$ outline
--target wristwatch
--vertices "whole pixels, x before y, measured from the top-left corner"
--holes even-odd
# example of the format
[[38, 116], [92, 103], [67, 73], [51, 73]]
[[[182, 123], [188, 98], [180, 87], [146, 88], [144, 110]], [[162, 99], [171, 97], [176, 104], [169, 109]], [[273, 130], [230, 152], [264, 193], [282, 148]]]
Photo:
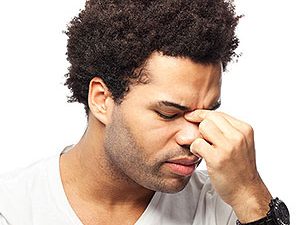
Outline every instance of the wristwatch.
[[277, 198], [274, 199], [273, 198], [269, 204], [270, 209], [265, 217], [259, 220], [249, 223], [243, 224], [238, 220], [236, 221], [236, 225], [290, 225], [290, 217], [288, 209], [284, 202], [280, 200]]

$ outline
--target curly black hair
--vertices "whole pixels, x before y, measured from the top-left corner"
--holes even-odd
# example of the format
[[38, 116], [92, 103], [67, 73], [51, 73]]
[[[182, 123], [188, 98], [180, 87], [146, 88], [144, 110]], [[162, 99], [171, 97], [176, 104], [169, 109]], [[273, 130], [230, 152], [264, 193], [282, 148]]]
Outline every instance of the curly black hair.
[[241, 16], [236, 15], [233, 1], [227, 0], [88, 0], [85, 5], [85, 9], [80, 11], [79, 15], [72, 20], [68, 26], [66, 33], [68, 37], [67, 52], [67, 58], [70, 63], [69, 72], [64, 76], [67, 78], [65, 83], [71, 91], [72, 95], [68, 97], [68, 102], [78, 102], [84, 104], [87, 115], [89, 111], [88, 102], [88, 95], [89, 83], [93, 77], [100, 77], [108, 87], [115, 102], [120, 103], [128, 91], [133, 78], [138, 79], [141, 74], [134, 72], [143, 65], [151, 54], [156, 51], [168, 56], [181, 57], [187, 57], [196, 62], [203, 63], [211, 63], [222, 62], [224, 71], [228, 62], [237, 56], [234, 50], [238, 47], [239, 41], [235, 34], [235, 29]]

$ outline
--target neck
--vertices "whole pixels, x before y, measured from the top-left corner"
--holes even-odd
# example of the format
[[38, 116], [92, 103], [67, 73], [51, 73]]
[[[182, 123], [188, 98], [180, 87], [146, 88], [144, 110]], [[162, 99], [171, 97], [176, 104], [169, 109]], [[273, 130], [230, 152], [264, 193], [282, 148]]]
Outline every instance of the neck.
[[74, 195], [84, 201], [105, 205], [111, 207], [121, 205], [146, 207], [154, 194], [154, 191], [145, 188], [136, 183], [128, 177], [115, 169], [108, 163], [103, 150], [103, 133], [104, 128], [100, 124], [90, 125], [94, 123], [89, 123], [89, 125], [81, 140], [66, 153], [61, 156], [60, 163], [61, 176], [64, 188], [67, 195]]

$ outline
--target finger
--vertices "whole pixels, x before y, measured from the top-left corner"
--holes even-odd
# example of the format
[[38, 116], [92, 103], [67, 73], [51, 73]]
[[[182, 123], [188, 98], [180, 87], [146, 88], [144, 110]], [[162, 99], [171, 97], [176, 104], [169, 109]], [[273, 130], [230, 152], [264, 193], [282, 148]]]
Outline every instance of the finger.
[[210, 111], [208, 110], [204, 110], [199, 109], [195, 110], [191, 112], [185, 113], [184, 115], [185, 119], [191, 122], [198, 123], [202, 121]]
[[208, 115], [207, 114], [207, 119], [208, 119], [214, 122], [218, 128], [219, 128], [226, 138], [231, 139], [235, 139], [236, 137], [240, 137], [242, 134], [239, 130], [234, 127], [224, 116], [219, 113], [212, 113]]
[[245, 132], [243, 131], [247, 131], [250, 126], [249, 124], [245, 123], [245, 122], [231, 116], [227, 114], [222, 112], [217, 112], [220, 114], [230, 123], [237, 129], [243, 133]]
[[233, 136], [234, 139], [234, 137], [238, 137], [241, 135], [242, 135], [246, 138], [246, 142], [250, 145], [254, 144], [252, 143], [254, 138], [254, 131], [252, 127], [253, 126], [251, 126], [245, 122], [237, 119], [225, 113], [220, 112], [220, 113], [228, 122], [232, 124], [233, 127], [237, 129], [240, 133], [241, 134], [236, 134], [237, 136]]
[[204, 119], [199, 125], [199, 131], [203, 138], [214, 146], [225, 146], [228, 141], [225, 137], [223, 133], [219, 128], [212, 120], [208, 119]]
[[253, 133], [252, 127], [248, 124], [229, 115], [225, 113], [221, 112], [217, 112], [215, 111], [198, 109], [191, 112], [187, 113], [184, 115], [185, 119], [191, 122], [193, 122], [198, 123], [202, 121], [210, 116], [215, 114], [223, 116], [231, 125], [242, 133], [246, 134], [249, 133]]
[[198, 157], [200, 158], [204, 158], [206, 161], [209, 158], [212, 153], [213, 147], [207, 142], [204, 139], [200, 138], [196, 138], [192, 144], [191, 143], [190, 149], [191, 153], [192, 153]]

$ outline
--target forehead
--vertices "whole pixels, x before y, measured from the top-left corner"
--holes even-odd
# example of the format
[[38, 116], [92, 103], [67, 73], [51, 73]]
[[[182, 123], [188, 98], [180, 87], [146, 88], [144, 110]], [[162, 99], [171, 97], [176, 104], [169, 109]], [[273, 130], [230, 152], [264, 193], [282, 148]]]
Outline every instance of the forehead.
[[217, 101], [220, 96], [221, 78], [222, 68], [221, 64], [204, 64], [196, 63], [187, 58], [166, 56], [159, 53], [155, 53], [150, 56], [144, 69], [149, 80], [148, 84], [142, 84], [133, 86], [128, 94], [128, 99], [133, 98], [137, 100], [146, 102], [158, 100], [166, 100], [189, 106], [191, 108], [199, 108], [204, 107], [210, 104], [214, 101]]

